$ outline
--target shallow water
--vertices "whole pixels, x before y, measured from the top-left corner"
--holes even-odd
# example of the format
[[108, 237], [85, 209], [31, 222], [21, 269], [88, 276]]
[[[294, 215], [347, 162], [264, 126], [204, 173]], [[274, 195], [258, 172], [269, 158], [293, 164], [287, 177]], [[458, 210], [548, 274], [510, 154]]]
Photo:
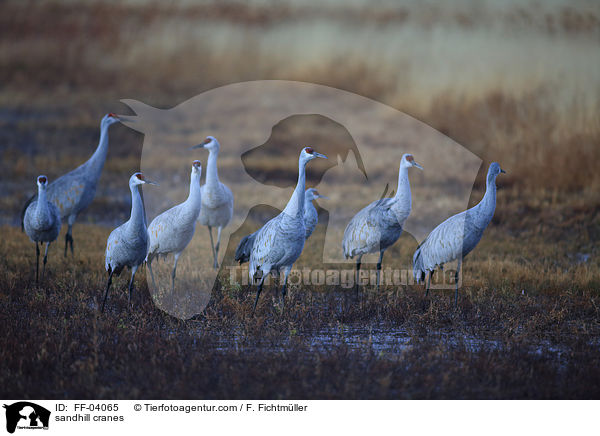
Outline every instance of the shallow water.
[[[483, 351], [501, 351], [516, 344], [499, 339], [479, 337], [478, 336], [445, 330], [429, 330], [425, 334], [412, 332], [403, 327], [393, 327], [377, 326], [368, 328], [349, 325], [341, 325], [309, 332], [290, 332], [289, 336], [284, 337], [250, 340], [244, 336], [242, 332], [213, 333], [215, 349], [219, 351], [259, 351], [263, 353], [284, 353], [293, 348], [297, 351], [308, 353], [325, 353], [341, 346], [360, 352], [373, 353], [382, 358], [394, 359], [404, 351], [425, 340], [431, 343], [438, 341], [441, 346], [452, 349], [462, 349], [469, 353], [477, 353]], [[569, 350], [567, 346], [554, 344], [548, 340], [530, 341], [522, 345], [532, 355], [549, 357], [557, 360], [560, 367], [566, 367]]]

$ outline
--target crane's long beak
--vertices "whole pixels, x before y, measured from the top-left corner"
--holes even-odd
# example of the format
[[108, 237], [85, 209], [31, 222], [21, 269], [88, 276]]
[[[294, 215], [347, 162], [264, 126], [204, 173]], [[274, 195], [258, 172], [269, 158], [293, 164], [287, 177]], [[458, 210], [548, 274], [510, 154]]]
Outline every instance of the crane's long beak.
[[207, 138], [201, 143], [194, 146], [190, 147], [190, 150], [198, 148], [203, 148], [208, 144], [212, 141], [211, 140]]
[[145, 179], [144, 182], [146, 184], [154, 185], [156, 186], [160, 186], [157, 182], [150, 180]]
[[328, 159], [327, 156], [326, 156], [322, 154], [317, 152], [313, 152], [313, 155], [317, 157]]
[[317, 194], [316, 198], [330, 199], [329, 198], [329, 197], [319, 194]]
[[412, 166], [413, 166], [421, 170], [425, 170], [424, 169], [421, 165], [414, 161], [412, 162]]
[[501, 174], [502, 173], [505, 173], [506, 175], [506, 171], [502, 169], [500, 169]]

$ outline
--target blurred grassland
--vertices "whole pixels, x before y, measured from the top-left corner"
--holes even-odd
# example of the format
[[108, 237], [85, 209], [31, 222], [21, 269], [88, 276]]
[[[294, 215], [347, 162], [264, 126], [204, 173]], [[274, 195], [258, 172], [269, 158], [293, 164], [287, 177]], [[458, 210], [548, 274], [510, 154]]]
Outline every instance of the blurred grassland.
[[[87, 158], [96, 142], [98, 120], [105, 111], [123, 111], [118, 99], [133, 98], [161, 107], [171, 107], [203, 91], [228, 83], [260, 79], [300, 80], [333, 86], [370, 97], [413, 115], [447, 135], [487, 161], [499, 161], [509, 172], [506, 184], [516, 184], [525, 191], [545, 189], [574, 190], [599, 188], [600, 98], [600, 9], [595, 2], [468, 2], [459, 0], [441, 4], [414, 2], [383, 2], [375, 8], [363, 1], [314, 3], [294, 2], [174, 2], [167, 4], [143, 1], [74, 3], [69, 1], [5, 2], [0, 6], [0, 121], [3, 184], [31, 181], [41, 167], [59, 175]], [[121, 128], [111, 129], [111, 149], [99, 197], [106, 196], [117, 174], [123, 179], [139, 161], [140, 136]], [[12, 210], [18, 209], [17, 191], [9, 186], [2, 207]]]

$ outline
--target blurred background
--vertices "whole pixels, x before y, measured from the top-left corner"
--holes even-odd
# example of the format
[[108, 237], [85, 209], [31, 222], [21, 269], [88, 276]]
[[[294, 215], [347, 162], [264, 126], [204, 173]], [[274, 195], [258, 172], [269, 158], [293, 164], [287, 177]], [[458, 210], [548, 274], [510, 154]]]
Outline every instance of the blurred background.
[[[306, 81], [336, 87], [381, 101], [426, 123], [460, 143], [486, 161], [498, 160], [509, 173], [504, 183], [531, 197], [547, 193], [583, 191], [593, 198], [600, 185], [598, 166], [600, 154], [600, 5], [592, 1], [402, 1], [331, 0], [315, 2], [288, 1], [88, 1], [55, 0], [51, 1], [4, 1], [0, 6], [0, 134], [1, 172], [0, 223], [17, 224], [21, 205], [35, 190], [34, 179], [42, 167], [51, 180], [87, 160], [97, 143], [100, 117], [106, 112], [129, 113], [119, 99], [130, 98], [167, 109], [208, 89], [240, 81], [278, 79]], [[120, 216], [103, 217], [109, 203], [130, 201], [123, 182], [139, 163], [143, 136], [119, 124], [111, 129], [111, 147], [96, 199], [83, 216], [93, 222], [118, 222], [129, 213], [125, 206]], [[475, 187], [483, 187], [483, 169]]]

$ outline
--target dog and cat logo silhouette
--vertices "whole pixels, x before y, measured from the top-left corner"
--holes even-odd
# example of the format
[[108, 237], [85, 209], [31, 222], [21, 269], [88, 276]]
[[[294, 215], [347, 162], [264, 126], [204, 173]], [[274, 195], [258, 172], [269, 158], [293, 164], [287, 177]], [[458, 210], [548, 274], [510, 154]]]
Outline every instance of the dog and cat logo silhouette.
[[14, 433], [17, 428], [22, 429], [48, 429], [50, 416], [51, 412], [43, 407], [31, 402], [22, 401], [8, 405], [4, 405], [6, 416], [6, 428], [9, 433]]

